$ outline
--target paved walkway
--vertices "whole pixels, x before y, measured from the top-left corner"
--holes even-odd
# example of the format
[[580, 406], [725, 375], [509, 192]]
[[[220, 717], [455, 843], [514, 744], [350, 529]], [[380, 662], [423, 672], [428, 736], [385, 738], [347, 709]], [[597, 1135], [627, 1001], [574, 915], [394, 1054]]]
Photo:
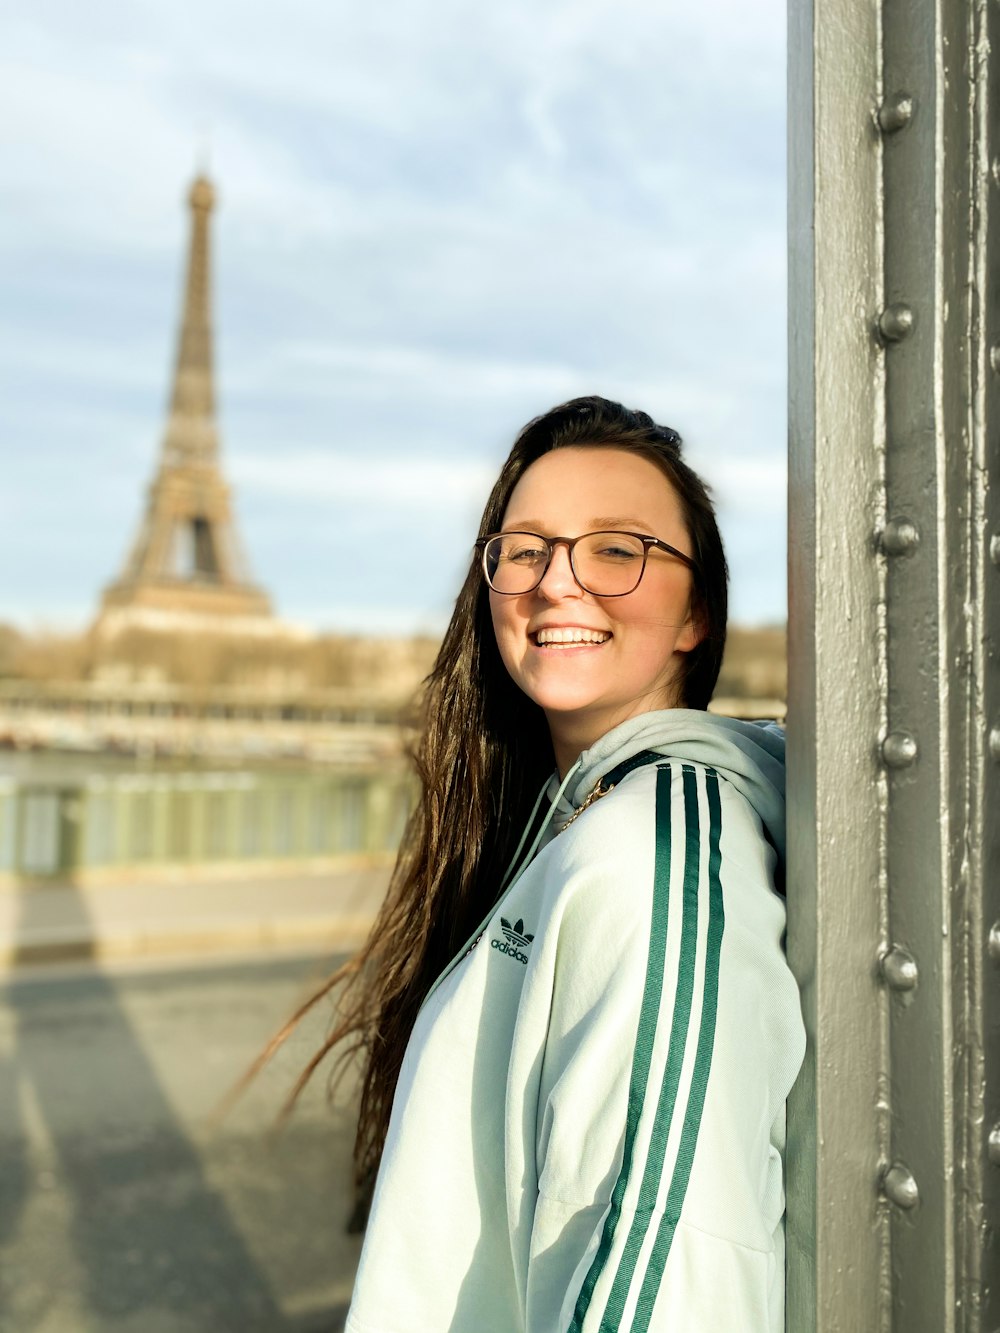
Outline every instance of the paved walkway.
[[384, 867], [210, 881], [193, 879], [170, 882], [118, 884], [87, 887], [48, 886], [0, 890], [0, 970], [41, 962], [78, 959], [110, 959], [147, 955], [305, 948], [332, 952], [356, 948], [363, 940], [385, 892], [389, 871]]

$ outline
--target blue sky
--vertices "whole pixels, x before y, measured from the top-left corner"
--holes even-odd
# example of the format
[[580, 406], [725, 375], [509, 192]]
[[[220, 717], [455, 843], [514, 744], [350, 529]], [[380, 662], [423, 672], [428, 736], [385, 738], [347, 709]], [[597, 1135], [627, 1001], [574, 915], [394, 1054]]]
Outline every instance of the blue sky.
[[[220, 198], [214, 224], [216, 360], [224, 462], [253, 572], [286, 618], [321, 628], [406, 632], [438, 629], [446, 621], [487, 491], [517, 429], [533, 415], [574, 394], [597, 392], [643, 409], [683, 433], [689, 459], [714, 486], [733, 573], [732, 614], [747, 624], [785, 618], [785, 100], [783, 0], [508, 1], [493, 7], [462, 0], [382, 0], [379, 6], [295, 0], [278, 5], [107, 0], [94, 6], [43, 0], [4, 17], [0, 34], [0, 150], [6, 205], [0, 216], [0, 448], [0, 618], [28, 627], [82, 627], [125, 558], [156, 463], [174, 349], [187, 233], [186, 188], [205, 155]], [[396, 556], [418, 530], [433, 533], [436, 555], [418, 581]]]

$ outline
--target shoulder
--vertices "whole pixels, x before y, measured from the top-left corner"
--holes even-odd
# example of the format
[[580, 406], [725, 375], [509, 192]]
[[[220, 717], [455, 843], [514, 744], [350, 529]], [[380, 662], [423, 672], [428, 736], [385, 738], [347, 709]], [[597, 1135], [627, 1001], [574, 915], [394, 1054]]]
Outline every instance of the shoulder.
[[701, 885], [744, 914], [764, 908], [769, 917], [777, 896], [774, 892], [775, 852], [765, 837], [761, 820], [748, 800], [710, 765], [666, 758], [629, 773], [616, 788], [594, 802], [548, 847], [547, 887], [559, 900], [558, 914], [564, 930], [601, 931], [604, 938], [632, 937], [639, 948], [658, 912], [666, 909], [667, 900]]
[[606, 871], [647, 862], [670, 843], [717, 839], [723, 852], [731, 854], [746, 848], [759, 849], [765, 842], [761, 821], [749, 801], [709, 764], [665, 758], [629, 773], [619, 784], [581, 813], [552, 846], [567, 873], [590, 867]]

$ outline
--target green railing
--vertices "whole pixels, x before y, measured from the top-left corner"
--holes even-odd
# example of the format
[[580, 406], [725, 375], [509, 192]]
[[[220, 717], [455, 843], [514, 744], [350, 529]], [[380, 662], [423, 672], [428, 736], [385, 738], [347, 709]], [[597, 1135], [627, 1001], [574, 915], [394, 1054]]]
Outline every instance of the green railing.
[[382, 858], [395, 852], [412, 799], [412, 781], [405, 771], [175, 771], [105, 773], [71, 781], [0, 778], [0, 876], [21, 880], [114, 876], [146, 871], [219, 866], [290, 866], [343, 858]]

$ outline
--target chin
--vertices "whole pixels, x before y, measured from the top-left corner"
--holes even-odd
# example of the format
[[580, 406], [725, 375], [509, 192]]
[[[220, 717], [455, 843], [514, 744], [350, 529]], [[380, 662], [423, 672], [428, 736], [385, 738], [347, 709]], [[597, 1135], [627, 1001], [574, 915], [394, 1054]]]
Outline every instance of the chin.
[[542, 691], [531, 692], [530, 696], [546, 713], [560, 715], [582, 714], [595, 710], [603, 711], [614, 706], [592, 695], [576, 695], [563, 691]]

